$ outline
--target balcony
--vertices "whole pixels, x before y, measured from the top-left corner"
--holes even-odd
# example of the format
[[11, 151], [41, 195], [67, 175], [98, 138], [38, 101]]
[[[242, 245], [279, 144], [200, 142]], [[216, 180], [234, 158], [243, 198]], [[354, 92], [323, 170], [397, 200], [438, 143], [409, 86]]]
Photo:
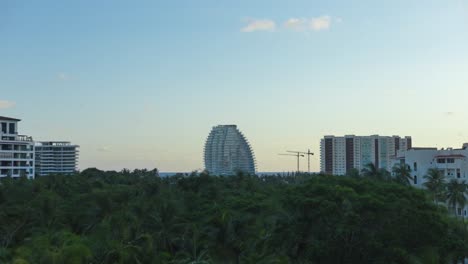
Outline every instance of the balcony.
[[32, 144], [33, 140], [32, 137], [24, 135], [6, 134], [1, 134], [1, 137], [0, 137], [2, 141], [8, 141], [31, 142]]
[[16, 139], [17, 141], [21, 141], [32, 142], [33, 140], [31, 136], [22, 135], [18, 135]]

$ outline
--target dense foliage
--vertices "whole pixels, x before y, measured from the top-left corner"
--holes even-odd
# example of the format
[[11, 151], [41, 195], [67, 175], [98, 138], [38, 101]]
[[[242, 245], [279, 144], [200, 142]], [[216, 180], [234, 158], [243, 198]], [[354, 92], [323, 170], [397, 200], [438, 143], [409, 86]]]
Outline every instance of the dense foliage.
[[203, 173], [162, 178], [155, 176], [156, 171], [108, 172], [89, 169], [77, 175], [41, 177], [35, 180], [19, 179], [2, 179], [0, 186], [0, 263], [260, 263], [447, 263], [466, 255], [468, 238], [467, 230], [463, 222], [447, 215], [447, 211], [435, 204], [432, 197], [424, 191], [393, 182], [356, 177], [311, 176], [299, 175], [292, 177], [260, 177], [240, 175], [228, 177], [215, 177]]

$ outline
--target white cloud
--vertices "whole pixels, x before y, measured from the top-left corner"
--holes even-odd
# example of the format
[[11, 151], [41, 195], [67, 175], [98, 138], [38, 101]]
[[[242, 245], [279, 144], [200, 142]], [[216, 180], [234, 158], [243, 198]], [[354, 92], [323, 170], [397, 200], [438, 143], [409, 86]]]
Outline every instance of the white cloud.
[[14, 107], [17, 104], [14, 102], [4, 100], [0, 100], [0, 109], [6, 109]]
[[322, 16], [309, 18], [289, 18], [284, 24], [284, 28], [289, 30], [298, 31], [320, 31], [329, 29], [331, 27], [332, 21], [336, 23], [341, 23], [343, 19], [339, 18], [333, 18], [327, 15]]
[[302, 18], [290, 18], [284, 23], [284, 27], [287, 29], [298, 31], [302, 31], [305, 30], [306, 26], [307, 20]]
[[[287, 30], [304, 32], [302, 31], [322, 31], [330, 29], [333, 23], [340, 24], [343, 20], [339, 17], [333, 17], [326, 15], [316, 17], [308, 18], [300, 18], [292, 17], [288, 19], [283, 23], [282, 28]], [[272, 32], [276, 30], [276, 23], [274, 20], [266, 19], [247, 19], [246, 21], [247, 25], [240, 30], [243, 32], [266, 31]]]
[[273, 20], [265, 19], [258, 20], [256, 19], [248, 19], [247, 22], [248, 24], [240, 30], [243, 32], [265, 31], [269, 31], [271, 32], [275, 30], [276, 28], [276, 24]]
[[329, 29], [331, 25], [331, 17], [326, 15], [324, 16], [322, 16], [310, 19], [310, 21], [309, 25], [311, 30], [315, 31], [319, 31]]

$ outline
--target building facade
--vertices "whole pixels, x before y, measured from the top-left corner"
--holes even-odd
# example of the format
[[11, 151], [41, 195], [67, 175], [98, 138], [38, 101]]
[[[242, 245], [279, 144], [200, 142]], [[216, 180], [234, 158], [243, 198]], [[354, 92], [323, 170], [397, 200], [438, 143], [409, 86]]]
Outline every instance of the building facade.
[[238, 172], [242, 172], [250, 174], [256, 174], [256, 164], [253, 151], [249, 143], [243, 134], [238, 130], [236, 125], [219, 125], [214, 127], [213, 127], [206, 141], [204, 149], [204, 161], [206, 170], [213, 175], [234, 175]]
[[[414, 148], [404, 151], [398, 151], [396, 156], [393, 160], [393, 164], [407, 164], [411, 170], [412, 180], [410, 184], [418, 188], [424, 188], [424, 184], [426, 180], [424, 177], [427, 173], [429, 169], [438, 169], [445, 177], [446, 183], [452, 180], [463, 181], [468, 181], [468, 143], [464, 143], [462, 148], [458, 149], [450, 148], [443, 149], [431, 148]], [[458, 216], [468, 217], [468, 209], [466, 205], [465, 207], [457, 207], [456, 209]]]
[[412, 148], [412, 141], [411, 137], [389, 136], [381, 136], [377, 135], [365, 136], [346, 135], [342, 137], [330, 136], [325, 136], [321, 141], [320, 149], [321, 157], [320, 165], [322, 173], [337, 175], [344, 175], [352, 169], [362, 170], [367, 164], [372, 163], [379, 168], [383, 168], [390, 171], [392, 167], [392, 159], [396, 154], [398, 150], [406, 150]]
[[49, 141], [45, 142], [35, 142], [35, 165], [36, 175], [41, 176], [46, 176], [52, 174], [71, 174], [77, 171], [78, 159], [78, 145], [73, 145], [69, 142], [59, 141]]
[[16, 177], [25, 176], [29, 178], [34, 178], [35, 174], [34, 157], [34, 145], [32, 137], [22, 135], [18, 135], [18, 125], [19, 119], [0, 116], [0, 177]]

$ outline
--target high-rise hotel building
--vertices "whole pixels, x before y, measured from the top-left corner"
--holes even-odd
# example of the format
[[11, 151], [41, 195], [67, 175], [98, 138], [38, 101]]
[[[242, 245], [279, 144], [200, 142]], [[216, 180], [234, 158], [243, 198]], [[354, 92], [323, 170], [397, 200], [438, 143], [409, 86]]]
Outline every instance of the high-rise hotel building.
[[45, 142], [35, 142], [35, 153], [36, 155], [35, 160], [36, 174], [39, 176], [46, 176], [52, 174], [71, 174], [77, 171], [78, 155], [78, 145], [74, 145], [69, 142], [59, 141], [49, 141]]
[[0, 116], [0, 177], [16, 177], [25, 176], [29, 178], [34, 178], [35, 174], [34, 167], [34, 144], [31, 136], [18, 135], [18, 125], [19, 119]]
[[350, 170], [354, 168], [360, 171], [369, 163], [373, 163], [376, 167], [385, 169], [391, 172], [392, 161], [398, 150], [406, 150], [412, 148], [412, 138], [407, 136], [403, 138], [399, 136], [381, 136], [377, 135], [365, 136], [346, 135], [345, 137], [325, 136], [321, 141], [320, 151], [321, 153], [321, 161], [320, 165], [322, 173], [337, 175], [344, 175]]
[[250, 174], [255, 174], [256, 168], [255, 158], [251, 146], [243, 134], [238, 130], [236, 125], [220, 125], [213, 127], [206, 141], [204, 152], [205, 169], [213, 175], [234, 175], [238, 172], [242, 172]]

